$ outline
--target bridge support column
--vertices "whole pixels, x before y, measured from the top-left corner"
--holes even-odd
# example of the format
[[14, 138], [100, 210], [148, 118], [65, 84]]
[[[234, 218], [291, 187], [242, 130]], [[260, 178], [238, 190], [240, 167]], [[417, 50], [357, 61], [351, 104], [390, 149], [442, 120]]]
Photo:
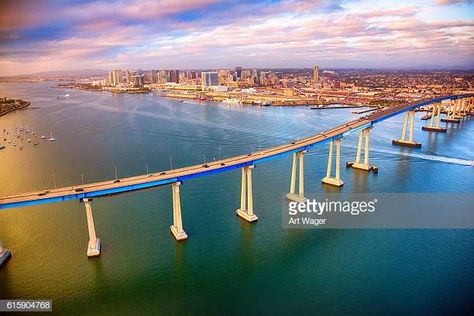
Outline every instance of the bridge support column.
[[90, 257], [99, 256], [101, 251], [101, 243], [100, 239], [96, 238], [96, 234], [95, 229], [93, 217], [91, 203], [89, 202], [93, 201], [84, 197], [83, 202], [85, 206], [89, 237], [87, 253], [87, 256]]
[[257, 217], [253, 211], [253, 203], [252, 180], [252, 170], [254, 167], [252, 164], [251, 166], [243, 167], [242, 169], [242, 173], [241, 200], [241, 204], [240, 209], [236, 210], [236, 214], [240, 217], [249, 222], [257, 221]]
[[[307, 200], [304, 196], [304, 153], [307, 151], [302, 151], [293, 154], [292, 171], [291, 177], [290, 188], [289, 192], [286, 196], [287, 199], [298, 202], [303, 202]], [[297, 166], [299, 160], [299, 181], [298, 192], [296, 195], [296, 188]]]
[[[421, 144], [414, 141], [413, 142], [414, 122], [414, 116], [415, 112], [413, 111], [408, 111], [405, 116], [404, 125], [403, 127], [401, 139], [397, 140], [392, 140], [392, 144], [395, 145], [400, 146], [411, 147], [420, 148]], [[406, 134], [408, 125], [409, 123], [409, 137], [407, 141], [406, 137]]]
[[9, 258], [11, 254], [9, 250], [4, 247], [2, 240], [0, 240], [0, 268], [5, 261]]
[[447, 129], [445, 128], [440, 127], [441, 111], [441, 103], [437, 103], [433, 105], [432, 113], [429, 125], [425, 126], [422, 126], [422, 130], [426, 131], [441, 132], [446, 133]]
[[181, 210], [180, 196], [180, 192], [179, 188], [182, 182], [176, 182], [172, 184], [172, 189], [173, 211], [173, 224], [170, 228], [171, 232], [177, 241], [186, 240], [188, 237], [184, 230], [183, 230]]
[[[369, 140], [370, 128], [363, 129], [365, 130], [360, 130], [357, 150], [355, 162], [347, 162], [345, 167], [351, 167], [357, 169], [368, 171], [373, 171], [377, 174], [379, 168], [373, 165], [370, 165], [369, 160]], [[364, 160], [361, 164], [361, 159], [362, 145], [365, 137]]]
[[455, 106], [456, 112], [454, 115], [454, 118], [457, 119], [462, 119], [464, 115], [462, 113], [462, 108], [461, 99], [457, 99], [455, 102]]
[[[334, 141], [330, 141], [328, 157], [327, 172], [326, 177], [322, 179], [322, 183], [338, 187], [341, 187], [344, 183], [340, 178], [340, 143], [343, 139], [338, 139]], [[335, 177], [331, 177], [332, 169], [332, 158], [334, 143], [336, 144], [336, 168]]]
[[468, 115], [472, 115], [474, 114], [473, 111], [474, 98], [468, 98], [467, 101], [467, 111]]
[[451, 100], [450, 104], [446, 107], [446, 117], [440, 120], [443, 122], [456, 123], [460, 123], [460, 119], [456, 118], [455, 117], [455, 106], [454, 101]]

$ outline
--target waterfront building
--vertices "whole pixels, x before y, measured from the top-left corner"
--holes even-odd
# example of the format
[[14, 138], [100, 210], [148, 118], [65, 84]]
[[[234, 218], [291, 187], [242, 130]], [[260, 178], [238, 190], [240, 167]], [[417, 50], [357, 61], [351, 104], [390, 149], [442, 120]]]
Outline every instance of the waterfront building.
[[170, 70], [169, 75], [169, 82], [172, 82], [179, 83], [179, 70]]
[[319, 68], [316, 64], [313, 68], [313, 82], [314, 84], [318, 84], [319, 82]]
[[137, 75], [133, 75], [132, 78], [134, 87], [140, 87], [144, 85], [145, 83], [145, 78], [144, 74], [135, 74]]
[[126, 81], [128, 84], [132, 83], [132, 76], [133, 74], [131, 70], [128, 69], [125, 71], [125, 75]]
[[159, 82], [159, 71], [157, 70], [152, 70], [151, 73], [151, 83], [155, 84]]
[[218, 73], [216, 72], [202, 72], [201, 75], [201, 79], [202, 87], [204, 88], [218, 85]]
[[109, 81], [111, 85], [115, 86], [123, 82], [122, 74], [122, 70], [120, 69], [115, 69], [109, 72]]

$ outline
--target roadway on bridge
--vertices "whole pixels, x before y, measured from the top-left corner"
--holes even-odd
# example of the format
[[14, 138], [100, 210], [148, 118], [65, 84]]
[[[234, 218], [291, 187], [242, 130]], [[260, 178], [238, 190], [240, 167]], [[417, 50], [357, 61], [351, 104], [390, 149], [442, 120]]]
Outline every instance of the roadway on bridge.
[[250, 165], [260, 163], [275, 158], [303, 150], [309, 149], [315, 145], [341, 138], [347, 134], [361, 129], [370, 127], [374, 124], [404, 112], [426, 105], [448, 99], [465, 97], [464, 96], [447, 96], [431, 100], [421, 100], [415, 103], [402, 105], [378, 110], [373, 113], [312, 136], [287, 144], [262, 150], [247, 154], [202, 164], [176, 169], [142, 175], [105, 181], [45, 190], [8, 196], [0, 197], [0, 209], [4, 209], [37, 204], [87, 198], [107, 196], [164, 185], [197, 177], [239, 168]]

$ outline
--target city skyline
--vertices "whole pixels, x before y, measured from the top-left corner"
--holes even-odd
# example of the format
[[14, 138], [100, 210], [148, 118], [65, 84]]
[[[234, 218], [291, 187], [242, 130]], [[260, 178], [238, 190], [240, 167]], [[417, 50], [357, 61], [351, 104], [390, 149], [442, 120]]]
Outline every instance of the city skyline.
[[323, 68], [448, 68], [459, 67], [472, 68], [474, 64], [473, 52], [474, 1], [445, 0], [382, 2], [358, 1], [258, 1], [195, 0], [179, 3], [172, 1], [140, 1], [130, 0], [107, 2], [95, 1], [43, 2], [25, 1], [21, 2], [5, 1], [0, 4], [0, 76], [64, 70], [129, 68], [162, 69], [206, 69], [229, 68], [240, 65], [246, 68], [306, 68], [316, 64]]

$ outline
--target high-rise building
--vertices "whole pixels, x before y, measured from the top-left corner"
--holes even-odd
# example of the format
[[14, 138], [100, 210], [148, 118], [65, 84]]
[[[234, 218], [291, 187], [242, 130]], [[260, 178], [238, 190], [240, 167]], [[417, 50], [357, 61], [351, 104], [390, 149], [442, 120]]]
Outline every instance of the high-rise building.
[[242, 67], [235, 67], [235, 75], [237, 80], [241, 78], [242, 74]]
[[202, 86], [203, 88], [213, 86], [217, 86], [218, 84], [218, 73], [216, 72], [202, 72], [201, 75]]
[[319, 68], [316, 64], [313, 68], [313, 83], [317, 84], [318, 82], [319, 84]]
[[131, 82], [132, 84], [132, 74], [133, 76], [132, 70], [131, 72], [128, 68], [125, 73], [126, 75], [126, 82], [130, 84]]
[[151, 73], [151, 81], [154, 85], [155, 84], [159, 82], [159, 71], [157, 70], [152, 70]]
[[170, 74], [169, 78], [170, 80], [168, 81], [172, 82], [179, 83], [179, 70], [170, 70]]
[[122, 74], [122, 70], [118, 69], [115, 69], [109, 72], [109, 83], [115, 86], [123, 82]]
[[145, 82], [144, 74], [137, 74], [132, 76], [133, 85], [136, 87], [144, 86]]

